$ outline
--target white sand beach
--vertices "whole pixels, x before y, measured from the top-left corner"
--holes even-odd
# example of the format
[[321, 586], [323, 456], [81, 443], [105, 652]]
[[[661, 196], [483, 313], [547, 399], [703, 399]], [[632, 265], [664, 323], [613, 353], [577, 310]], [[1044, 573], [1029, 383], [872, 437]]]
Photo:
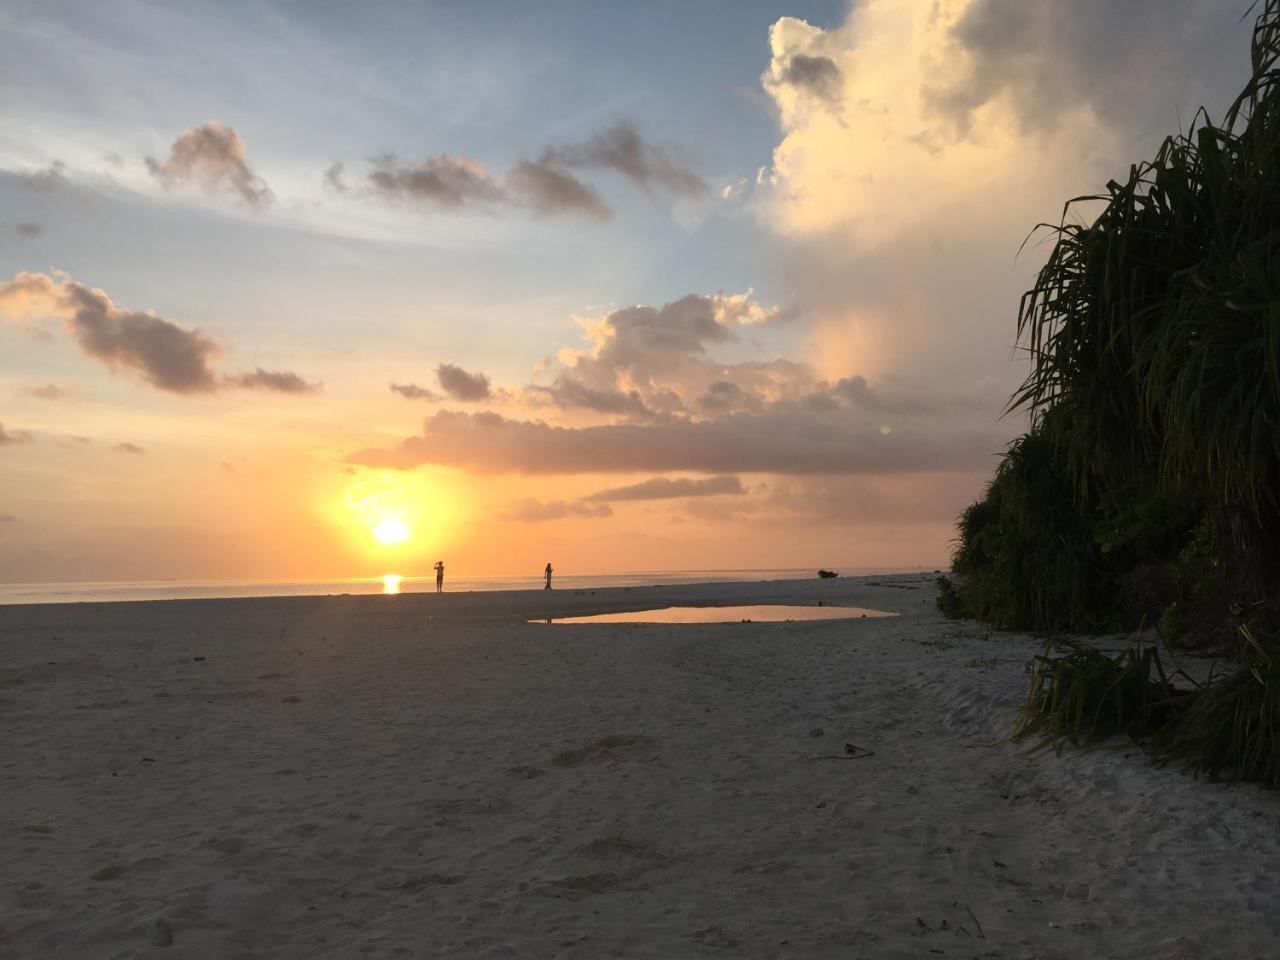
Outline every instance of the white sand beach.
[[[934, 608], [932, 575], [608, 590], [205, 601], [0, 608], [0, 958], [608, 957], [895, 958], [1268, 958], [1280, 955], [1280, 796], [1251, 787], [1209, 783], [1151, 765], [1135, 750], [1033, 755], [1006, 739], [1038, 641], [943, 619]], [[820, 601], [898, 611], [898, 618], [799, 623], [700, 625], [546, 625], [526, 618], [680, 604]], [[845, 760], [847, 742], [874, 754]]]

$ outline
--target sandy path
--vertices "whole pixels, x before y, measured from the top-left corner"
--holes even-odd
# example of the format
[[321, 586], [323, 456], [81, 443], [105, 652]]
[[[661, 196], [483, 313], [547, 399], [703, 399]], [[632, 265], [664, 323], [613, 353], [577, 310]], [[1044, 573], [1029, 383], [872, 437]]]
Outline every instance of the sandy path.
[[[1130, 751], [1033, 757], [1003, 741], [1037, 643], [942, 620], [933, 608], [931, 577], [651, 588], [619, 591], [300, 599], [0, 608], [0, 800], [0, 957], [776, 957], [1239, 958], [1280, 956], [1280, 802], [1275, 794], [1197, 782], [1174, 770], [1154, 769]], [[526, 624], [523, 617], [679, 602], [813, 601], [818, 598], [903, 612], [894, 620], [675, 627]], [[864, 760], [833, 760], [847, 740], [876, 752]]]

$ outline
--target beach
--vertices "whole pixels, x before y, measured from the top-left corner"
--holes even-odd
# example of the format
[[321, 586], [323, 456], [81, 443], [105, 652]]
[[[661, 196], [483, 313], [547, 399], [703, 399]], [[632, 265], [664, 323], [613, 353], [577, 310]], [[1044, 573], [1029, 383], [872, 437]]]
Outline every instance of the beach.
[[[1007, 741], [1040, 640], [940, 616], [932, 574], [844, 579], [573, 590], [0, 607], [0, 795], [0, 958], [420, 957], [1083, 958], [1256, 958], [1280, 956], [1280, 796], [1253, 786], [1210, 783], [1151, 763], [1133, 747], [1057, 755]], [[898, 617], [786, 623], [570, 625], [528, 621], [681, 604], [821, 603], [893, 611]]]

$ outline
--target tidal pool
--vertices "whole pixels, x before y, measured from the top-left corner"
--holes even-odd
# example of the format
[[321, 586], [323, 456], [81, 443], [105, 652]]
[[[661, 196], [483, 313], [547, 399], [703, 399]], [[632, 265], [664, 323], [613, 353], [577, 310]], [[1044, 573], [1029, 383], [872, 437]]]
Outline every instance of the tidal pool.
[[531, 622], [560, 623], [657, 623], [692, 624], [755, 622], [774, 622], [893, 617], [895, 613], [860, 607], [777, 605], [746, 605], [740, 606], [680, 607], [676, 606], [648, 610], [601, 614], [586, 616], [555, 617]]

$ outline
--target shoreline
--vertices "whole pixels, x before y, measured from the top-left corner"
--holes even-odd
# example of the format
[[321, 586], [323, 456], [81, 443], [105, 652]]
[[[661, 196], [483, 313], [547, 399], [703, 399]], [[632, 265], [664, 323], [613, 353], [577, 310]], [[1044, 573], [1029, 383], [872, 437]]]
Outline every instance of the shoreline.
[[[259, 581], [212, 580], [98, 581], [51, 583], [0, 583], [0, 606], [112, 602], [143, 602], [165, 600], [266, 599], [293, 597], [377, 596], [401, 594], [434, 594], [434, 576], [414, 576], [391, 573], [373, 577], [325, 580]], [[676, 586], [715, 583], [751, 583], [815, 579], [815, 571], [804, 568], [759, 569], [703, 571], [662, 571], [556, 576], [556, 590], [593, 590], [627, 587]], [[542, 575], [523, 577], [462, 577], [445, 579], [447, 593], [502, 593], [544, 589]], [[923, 575], [930, 571], [924, 568], [879, 570], [862, 568], [846, 568], [854, 570], [844, 579], [866, 579], [878, 576]], [[394, 583], [394, 589], [386, 589], [389, 582]]]
[[[0, 710], [10, 739], [0, 778], [7, 814], [0, 831], [0, 957], [523, 957], [812, 957], [1191, 958], [1273, 956], [1279, 951], [1280, 797], [1253, 787], [1207, 783], [1148, 763], [1138, 749], [1038, 755], [1007, 740], [1039, 640], [945, 619], [934, 607], [934, 574], [555, 591], [4, 606], [0, 610]], [[895, 611], [899, 617], [785, 623], [552, 625], [524, 622], [554, 603], [558, 612], [816, 600]], [[846, 742], [872, 754], [841, 760]]]

